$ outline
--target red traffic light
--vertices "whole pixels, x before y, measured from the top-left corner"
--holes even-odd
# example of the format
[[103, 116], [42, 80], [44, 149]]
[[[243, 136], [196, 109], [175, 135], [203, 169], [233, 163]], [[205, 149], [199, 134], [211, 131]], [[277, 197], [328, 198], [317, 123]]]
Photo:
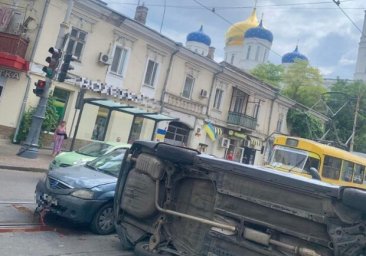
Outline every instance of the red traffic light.
[[46, 84], [46, 81], [42, 80], [38, 80], [36, 84], [37, 87], [44, 88]]

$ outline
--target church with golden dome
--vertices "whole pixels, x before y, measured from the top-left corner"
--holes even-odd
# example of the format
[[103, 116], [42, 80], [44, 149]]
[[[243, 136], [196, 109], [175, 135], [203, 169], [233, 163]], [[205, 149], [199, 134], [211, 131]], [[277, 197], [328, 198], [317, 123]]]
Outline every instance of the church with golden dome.
[[247, 71], [252, 69], [258, 65], [267, 62], [273, 39], [273, 33], [263, 26], [263, 20], [258, 21], [255, 7], [250, 15], [246, 20], [233, 24], [226, 33], [225, 54], [225, 61], [239, 68]]

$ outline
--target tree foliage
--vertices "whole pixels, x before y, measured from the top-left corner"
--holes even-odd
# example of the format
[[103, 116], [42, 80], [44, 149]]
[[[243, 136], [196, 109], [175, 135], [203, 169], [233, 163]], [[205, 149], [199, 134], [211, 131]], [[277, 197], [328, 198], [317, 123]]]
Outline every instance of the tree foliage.
[[[333, 112], [339, 111], [334, 117], [332, 123], [328, 123], [327, 129], [330, 129], [327, 139], [339, 142], [345, 144], [352, 134], [356, 108], [357, 99], [359, 99], [359, 109], [357, 115], [357, 124], [355, 128], [354, 150], [357, 151], [366, 152], [366, 84], [359, 81], [348, 83], [345, 81], [340, 80], [330, 88], [331, 92], [337, 92], [340, 96], [335, 96], [327, 98], [327, 105], [331, 108]], [[348, 103], [341, 110], [341, 108], [347, 101]]]
[[318, 69], [310, 66], [307, 61], [296, 61], [287, 68], [282, 77], [282, 81], [283, 85], [282, 93], [292, 99], [308, 107], [310, 107], [317, 102], [320, 98], [322, 93], [327, 92], [323, 84], [323, 80], [321, 75]]
[[284, 72], [284, 67], [281, 65], [277, 65], [270, 63], [264, 63], [266, 64], [261, 64], [254, 68], [250, 73], [259, 79], [277, 88], [280, 88], [280, 84], [282, 80], [282, 76]]
[[[48, 100], [46, 109], [45, 118], [42, 124], [41, 131], [45, 132], [49, 132], [53, 130], [57, 127], [59, 118], [58, 114], [54, 105], [54, 100], [56, 100], [52, 97], [49, 97]], [[25, 141], [29, 131], [32, 121], [33, 114], [35, 113], [36, 109], [37, 108], [30, 107], [23, 115], [19, 130], [17, 137], [15, 141], [18, 143]], [[41, 133], [40, 140], [42, 142], [43, 133]]]
[[315, 139], [313, 138], [320, 137], [323, 133], [323, 126], [320, 120], [312, 116], [310, 116], [306, 113], [302, 111], [300, 111], [296, 109], [289, 109], [287, 116], [287, 123], [288, 123], [290, 127], [291, 135], [310, 139]]

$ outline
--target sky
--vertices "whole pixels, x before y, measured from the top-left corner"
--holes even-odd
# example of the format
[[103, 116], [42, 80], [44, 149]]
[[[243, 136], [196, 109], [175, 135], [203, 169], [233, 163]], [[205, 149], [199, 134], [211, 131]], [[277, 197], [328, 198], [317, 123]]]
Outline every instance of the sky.
[[187, 0], [183, 1], [173, 0], [104, 0], [109, 7], [133, 19], [137, 3], [143, 4], [149, 8], [146, 25], [175, 41], [185, 44], [187, 35], [191, 32], [196, 31], [203, 25], [203, 30], [211, 39], [211, 46], [215, 47], [215, 61], [220, 62], [224, 59], [225, 34], [229, 27], [236, 23], [247, 19], [252, 11], [256, 1], [258, 20], [263, 16], [263, 25], [273, 33], [274, 38], [270, 54], [269, 61], [275, 64], [280, 64], [283, 55], [294, 50], [297, 44], [301, 53], [308, 57], [311, 65], [319, 69], [324, 78], [331, 78], [352, 79], [355, 69], [359, 41], [362, 33], [366, 4], [366, 0], [340, 0], [338, 7], [333, 0], [228, 0]]

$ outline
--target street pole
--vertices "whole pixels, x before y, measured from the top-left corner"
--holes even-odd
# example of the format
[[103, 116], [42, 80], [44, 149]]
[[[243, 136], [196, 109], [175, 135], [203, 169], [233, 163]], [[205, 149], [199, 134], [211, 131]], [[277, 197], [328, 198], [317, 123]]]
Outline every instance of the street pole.
[[351, 138], [349, 151], [352, 152], [353, 152], [354, 142], [355, 133], [357, 122], [357, 118], [359, 110], [359, 105], [361, 96], [360, 93], [359, 93], [357, 97], [356, 105], [355, 109], [354, 120], [353, 125]]
[[[48, 99], [49, 90], [52, 84], [52, 78], [46, 78], [46, 83], [43, 94], [41, 95], [35, 112], [32, 118], [31, 126], [27, 136], [26, 140], [16, 155], [26, 158], [34, 159], [38, 157], [39, 145], [39, 140], [42, 124], [45, 117]], [[74, 2], [73, 0], [69, 0], [67, 10], [65, 15], [64, 20], [60, 25], [59, 33], [56, 41], [55, 48], [58, 49], [63, 49], [65, 41], [64, 40], [66, 33], [69, 28], [69, 22]]]

